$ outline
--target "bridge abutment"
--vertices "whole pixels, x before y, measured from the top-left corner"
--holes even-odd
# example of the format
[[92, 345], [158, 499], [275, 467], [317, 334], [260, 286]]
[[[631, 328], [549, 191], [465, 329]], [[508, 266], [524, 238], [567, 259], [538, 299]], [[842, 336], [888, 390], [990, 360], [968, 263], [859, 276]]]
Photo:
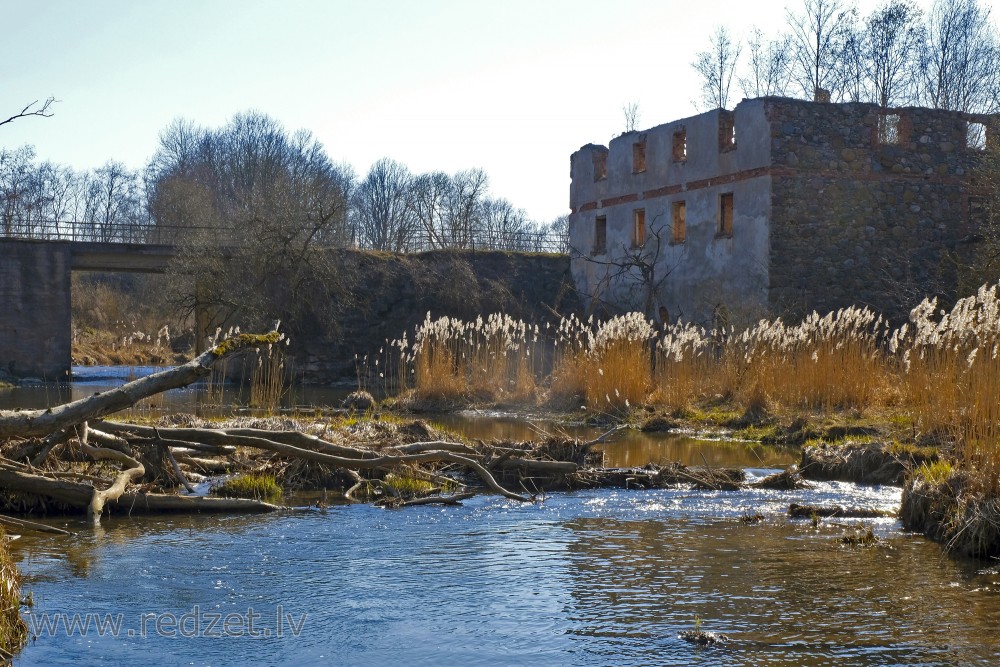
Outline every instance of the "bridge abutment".
[[50, 381], [68, 379], [71, 367], [71, 267], [72, 255], [70, 243], [23, 240], [5, 240], [0, 246], [0, 370], [19, 377], [35, 377]]

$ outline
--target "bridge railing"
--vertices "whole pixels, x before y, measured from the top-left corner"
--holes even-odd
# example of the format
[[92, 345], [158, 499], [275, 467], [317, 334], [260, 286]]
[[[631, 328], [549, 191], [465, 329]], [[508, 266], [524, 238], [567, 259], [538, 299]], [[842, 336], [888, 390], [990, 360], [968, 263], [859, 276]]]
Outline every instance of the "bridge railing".
[[230, 230], [219, 227], [195, 226], [173, 226], [148, 223], [95, 223], [76, 221], [61, 221], [42, 220], [0, 225], [0, 237], [26, 239], [134, 244], [156, 244], [173, 245], [179, 239], [194, 233], [206, 232], [220, 239], [233, 236]]
[[[7, 224], [0, 222], [0, 238], [7, 238], [133, 244], [175, 245], [179, 241], [195, 235], [205, 244], [217, 243], [231, 248], [251, 241], [229, 227], [189, 225], [175, 226], [150, 223], [92, 223], [88, 222], [40, 220]], [[416, 252], [445, 248], [490, 251], [495, 250], [530, 252], [566, 253], [565, 240], [540, 231], [522, 231], [503, 233], [473, 234], [461, 239], [440, 239], [417, 233], [406, 243], [406, 252]]]

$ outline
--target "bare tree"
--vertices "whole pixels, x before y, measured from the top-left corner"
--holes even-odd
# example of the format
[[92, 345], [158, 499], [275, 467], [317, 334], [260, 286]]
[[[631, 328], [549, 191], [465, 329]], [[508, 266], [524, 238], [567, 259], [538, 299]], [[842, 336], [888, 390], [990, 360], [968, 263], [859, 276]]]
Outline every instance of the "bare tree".
[[0, 228], [5, 236], [23, 236], [30, 235], [30, 230], [25, 229], [23, 211], [32, 189], [34, 149], [28, 145], [16, 150], [0, 150]]
[[747, 41], [749, 54], [747, 68], [743, 76], [738, 77], [738, 81], [745, 97], [752, 98], [768, 96], [786, 96], [790, 78], [791, 57], [790, 38], [786, 35], [773, 40], [767, 38], [759, 28], [753, 28]]
[[980, 6], [977, 0], [935, 0], [928, 17], [926, 36], [920, 59], [921, 84], [921, 102], [928, 107], [969, 112], [986, 112], [997, 108], [997, 89], [1000, 84], [1000, 42], [996, 28], [991, 22], [988, 9]]
[[701, 78], [701, 100], [695, 105], [704, 110], [728, 107], [729, 92], [741, 50], [740, 44], [732, 40], [727, 29], [723, 26], [719, 26], [711, 37], [709, 50], [698, 53], [692, 66]]
[[526, 251], [535, 250], [530, 238], [534, 230], [523, 209], [516, 208], [507, 200], [503, 198], [485, 198], [481, 205], [481, 224], [476, 244], [480, 247], [497, 250]]
[[866, 18], [860, 40], [861, 70], [864, 76], [867, 93], [864, 98], [884, 108], [911, 103], [915, 100], [920, 48], [924, 40], [921, 10], [908, 0], [891, 0], [875, 10]]
[[541, 226], [547, 238], [546, 249], [556, 252], [568, 254], [570, 252], [569, 231], [569, 215], [563, 215]]
[[201, 131], [186, 123], [174, 123], [161, 137], [161, 145], [148, 170], [150, 210], [158, 224], [172, 230], [189, 224], [191, 231], [177, 236], [178, 256], [171, 280], [173, 301], [184, 309], [212, 308], [220, 324], [232, 322], [256, 326], [268, 325], [279, 317], [285, 319], [291, 333], [308, 316], [314, 322], [332, 315], [328, 309], [339, 289], [337, 263], [326, 250], [331, 242], [347, 242], [347, 202], [353, 183], [353, 173], [331, 162], [322, 146], [308, 131], [289, 135], [276, 121], [255, 111], [238, 115], [218, 130]]
[[51, 105], [57, 102], [55, 98], [50, 96], [40, 104], [38, 100], [34, 101], [27, 105], [18, 113], [0, 121], [0, 126], [7, 124], [19, 119], [33, 116], [42, 117], [50, 117], [54, 114], [51, 110]]
[[623, 106], [623, 112], [625, 124], [625, 133], [636, 131], [638, 128], [638, 123], [640, 115], [638, 102], [633, 101]]
[[571, 256], [579, 257], [600, 268], [601, 277], [595, 287], [595, 293], [588, 296], [596, 301], [604, 301], [602, 295], [615, 290], [623, 291], [626, 296], [614, 300], [625, 305], [626, 309], [641, 309], [648, 319], [659, 320], [659, 306], [661, 302], [661, 290], [674, 268], [663, 263], [663, 252], [668, 243], [662, 237], [665, 227], [658, 223], [659, 216], [650, 224], [649, 235], [642, 245], [636, 246], [622, 244], [620, 252], [610, 252], [606, 255], [596, 256], [576, 248], [569, 248]]
[[352, 198], [353, 226], [357, 234], [357, 244], [362, 247], [391, 252], [403, 252], [413, 248], [418, 223], [410, 201], [412, 176], [406, 166], [388, 158], [382, 158], [372, 165], [367, 175], [358, 186]]
[[819, 98], [823, 91], [829, 91], [833, 99], [840, 99], [844, 87], [842, 63], [845, 47], [850, 36], [856, 13], [854, 9], [845, 6], [843, 0], [803, 0], [801, 12], [787, 11], [792, 50], [792, 78], [797, 82], [806, 98]]
[[864, 45], [864, 35], [862, 31], [852, 29], [848, 33], [843, 44], [839, 72], [839, 86], [841, 101], [852, 102], [868, 101], [870, 94], [866, 72], [866, 57]]
[[70, 169], [48, 162], [36, 163], [34, 149], [30, 145], [14, 150], [0, 150], [0, 230], [4, 235], [37, 238], [59, 238], [70, 231], [69, 226], [76, 221], [84, 219], [86, 191], [94, 177], [88, 172], [77, 173]]
[[121, 162], [109, 161], [105, 165], [95, 170], [88, 184], [84, 206], [84, 216], [79, 228], [85, 239], [105, 242], [114, 241], [141, 242], [145, 241], [145, 223], [143, 212], [142, 196], [138, 174], [129, 170]]
[[481, 221], [482, 202], [488, 191], [488, 177], [483, 169], [472, 169], [458, 172], [451, 178], [451, 188], [446, 201], [446, 215], [444, 221], [444, 227], [440, 236], [448, 248], [469, 248], [474, 247]]
[[417, 176], [413, 181], [411, 189], [411, 205], [421, 230], [422, 239], [417, 249], [445, 247], [446, 243], [443, 234], [448, 199], [452, 186], [451, 177], [444, 172], [438, 171]]

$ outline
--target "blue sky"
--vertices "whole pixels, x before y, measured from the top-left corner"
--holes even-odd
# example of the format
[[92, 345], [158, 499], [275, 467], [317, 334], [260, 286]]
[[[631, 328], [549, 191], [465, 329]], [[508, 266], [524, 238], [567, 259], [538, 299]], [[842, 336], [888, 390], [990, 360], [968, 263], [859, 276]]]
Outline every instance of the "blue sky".
[[[30, 101], [52, 95], [60, 100], [51, 119], [25, 119], [0, 128], [0, 148], [34, 144], [39, 157], [84, 169], [115, 158], [134, 168], [143, 166], [155, 149], [159, 132], [175, 117], [187, 117], [204, 126], [219, 126], [239, 110], [258, 109], [276, 118], [290, 131], [305, 127], [316, 134], [334, 160], [350, 162], [361, 175], [380, 156], [394, 157], [416, 172], [481, 167], [489, 173], [493, 195], [506, 197], [540, 221], [568, 212], [569, 154], [585, 143], [604, 143], [623, 130], [622, 105], [634, 101], [640, 104], [640, 126], [651, 126], [693, 114], [698, 83], [689, 64], [720, 22], [741, 35], [754, 24], [771, 33], [785, 27], [785, 8], [799, 2], [679, 2], [672, 0], [567, 1], [561, 0], [449, 1], [233, 0], [0, 0], [0, 114], [9, 115]], [[863, 14], [877, 3], [859, 2]], [[1000, 0], [990, 1], [995, 17]]]

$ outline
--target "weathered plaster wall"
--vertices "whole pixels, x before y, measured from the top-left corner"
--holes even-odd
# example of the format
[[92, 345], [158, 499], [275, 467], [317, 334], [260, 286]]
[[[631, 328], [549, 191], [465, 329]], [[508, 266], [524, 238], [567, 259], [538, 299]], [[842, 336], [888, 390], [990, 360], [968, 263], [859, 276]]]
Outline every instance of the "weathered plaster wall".
[[[607, 286], [608, 262], [623, 256], [632, 243], [633, 211], [644, 208], [648, 232], [644, 254], [655, 255], [659, 236], [659, 255], [656, 277], [666, 276], [656, 296], [657, 305], [666, 307], [670, 318], [710, 323], [722, 306], [730, 319], [744, 321], [761, 315], [767, 308], [768, 262], [768, 223], [770, 212], [769, 140], [770, 132], [762, 101], [741, 103], [732, 113], [718, 110], [637, 132], [624, 134], [612, 140], [608, 149], [588, 144], [572, 155], [571, 217], [570, 222], [571, 244], [575, 250], [572, 269], [579, 290], [627, 308], [643, 308], [645, 294], [640, 280], [624, 279]], [[672, 243], [672, 204], [683, 200], [686, 211], [686, 233], [684, 243]], [[721, 194], [732, 193], [734, 208], [732, 236], [720, 234]], [[607, 253], [595, 252], [595, 224], [599, 216], [607, 217]], [[646, 172], [633, 173], [634, 144], [645, 141]], [[593, 154], [607, 152], [607, 178], [595, 180]], [[687, 143], [686, 160], [674, 159], [674, 135], [684, 131]], [[729, 146], [725, 140], [729, 121], [736, 129], [735, 145]]]
[[852, 304], [866, 305], [893, 318], [903, 316], [925, 293], [953, 294], [957, 287], [956, 266], [971, 259], [969, 212], [969, 173], [979, 152], [966, 146], [967, 120], [965, 114], [917, 108], [890, 110], [900, 120], [899, 144], [883, 143], [878, 137], [879, 109], [871, 104], [826, 105], [780, 100], [767, 102], [774, 162], [769, 303], [774, 311], [797, 316], [814, 309], [822, 313]]
[[[732, 323], [745, 322], [766, 313], [795, 317], [813, 310], [824, 312], [852, 304], [867, 305], [893, 318], [905, 313], [927, 293], [953, 297], [962, 288], [958, 267], [974, 262], [974, 226], [970, 220], [971, 173], [981, 149], [966, 144], [969, 122], [984, 124], [987, 147], [1000, 148], [1000, 116], [980, 116], [918, 108], [882, 110], [867, 104], [821, 104], [784, 98], [764, 98], [740, 102], [732, 114], [736, 137], [734, 148], [724, 144], [729, 112], [718, 110], [614, 138], [608, 148], [588, 144], [572, 155], [570, 236], [574, 252], [572, 268], [579, 290], [620, 308], [642, 308], [644, 296], [636, 280], [622, 280], [607, 286], [608, 264], [630, 252], [634, 209], [644, 208], [650, 233], [661, 229], [661, 240], [670, 242], [671, 204], [682, 199], [687, 205], [687, 237], [684, 243], [662, 247], [657, 276], [668, 275], [657, 297], [671, 316], [708, 324], [722, 305]], [[732, 238], [718, 235], [721, 193], [733, 193], [734, 222]], [[687, 134], [687, 159], [673, 159], [673, 135], [682, 128]], [[606, 249], [595, 249], [595, 223], [600, 215], [607, 219]], [[634, 145], [646, 141], [646, 171], [634, 173]], [[595, 178], [595, 156], [606, 159], [606, 178]], [[889, 125], [896, 128], [895, 138], [883, 130]]]
[[67, 379], [71, 364], [71, 332], [70, 245], [66, 243], [27, 241], [6, 241], [0, 245], [0, 370], [15, 376], [34, 377], [50, 380]]

